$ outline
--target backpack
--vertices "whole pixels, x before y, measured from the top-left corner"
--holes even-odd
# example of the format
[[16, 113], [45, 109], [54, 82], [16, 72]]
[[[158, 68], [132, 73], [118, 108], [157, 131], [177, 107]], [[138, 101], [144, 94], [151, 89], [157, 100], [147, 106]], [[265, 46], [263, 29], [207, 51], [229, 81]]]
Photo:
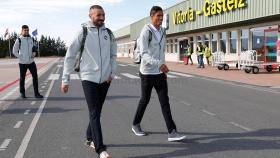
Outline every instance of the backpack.
[[[84, 50], [86, 38], [88, 33], [88, 31], [87, 27], [83, 26], [82, 29], [83, 27], [83, 36], [80, 49], [80, 53], [77, 55], [75, 64], [74, 69], [77, 73], [78, 71], [79, 73], [80, 69], [81, 58]], [[110, 37], [110, 41], [112, 41], [113, 37], [113, 32], [108, 28], [106, 28], [107, 31]]]
[[[149, 46], [152, 40], [152, 32], [153, 31], [149, 30], [148, 44], [148, 46]], [[134, 49], [135, 51], [138, 45], [138, 41], [136, 38], [136, 41], [134, 45]], [[164, 37], [166, 35], [166, 31], [164, 28], [163, 35]]]

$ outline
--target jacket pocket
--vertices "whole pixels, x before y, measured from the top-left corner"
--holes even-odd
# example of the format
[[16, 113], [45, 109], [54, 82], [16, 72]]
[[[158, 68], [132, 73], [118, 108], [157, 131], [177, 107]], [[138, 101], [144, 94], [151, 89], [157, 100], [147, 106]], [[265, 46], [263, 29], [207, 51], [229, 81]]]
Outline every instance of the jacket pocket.
[[26, 57], [25, 56], [24, 54], [19, 52], [19, 58], [21, 62], [24, 62]]

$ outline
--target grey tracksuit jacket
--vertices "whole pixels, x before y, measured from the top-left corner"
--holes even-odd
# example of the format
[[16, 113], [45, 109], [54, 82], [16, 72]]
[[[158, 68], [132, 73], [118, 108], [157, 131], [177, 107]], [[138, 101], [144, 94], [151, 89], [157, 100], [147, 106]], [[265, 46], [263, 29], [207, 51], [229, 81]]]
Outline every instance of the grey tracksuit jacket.
[[[161, 29], [162, 33], [162, 39], [157, 39], [157, 38], [150, 25], [150, 24], [144, 26], [139, 37], [139, 44], [141, 56], [140, 72], [143, 74], [148, 74], [146, 75], [153, 74], [158, 74], [162, 73], [159, 68], [163, 64], [165, 64], [165, 54], [166, 38], [164, 32], [164, 28]], [[152, 36], [151, 40], [149, 43], [150, 30], [152, 34]], [[160, 42], [158, 41], [161, 40]]]
[[19, 37], [21, 40], [21, 44], [19, 44], [19, 40], [17, 39], [13, 47], [13, 54], [19, 59], [19, 63], [22, 64], [32, 64], [30, 63], [34, 62], [34, 58], [32, 56], [33, 52], [32, 51], [34, 45], [33, 40], [30, 36], [26, 37], [21, 36]]
[[[92, 22], [88, 22], [81, 25], [86, 26], [88, 30], [81, 62], [80, 69], [81, 80], [85, 80], [90, 81], [96, 83], [101, 83], [106, 82], [110, 75], [113, 79], [116, 73], [117, 65], [116, 61], [117, 47], [114, 36], [112, 35], [110, 36], [105, 26], [98, 28], [94, 26]], [[65, 57], [63, 75], [62, 80], [63, 84], [68, 85], [70, 79], [70, 75], [74, 70], [75, 61], [76, 57], [80, 51], [81, 47], [81, 44], [83, 36], [83, 30], [81, 26], [81, 29], [76, 36], [68, 49]]]

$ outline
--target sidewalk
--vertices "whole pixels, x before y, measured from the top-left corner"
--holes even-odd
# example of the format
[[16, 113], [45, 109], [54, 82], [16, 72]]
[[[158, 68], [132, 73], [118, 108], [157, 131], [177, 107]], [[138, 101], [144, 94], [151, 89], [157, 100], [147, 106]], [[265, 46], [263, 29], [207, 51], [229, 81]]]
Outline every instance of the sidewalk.
[[[199, 69], [194, 65], [184, 65], [183, 63], [167, 62], [167, 65], [171, 71], [181, 72], [184, 73], [196, 75], [206, 77], [224, 80], [228, 81], [232, 81], [242, 83], [266, 87], [275, 87], [280, 88], [280, 72], [275, 70], [271, 73], [267, 73], [266, 71], [261, 69], [259, 74], [247, 74], [243, 71], [235, 69], [231, 69], [227, 71], [222, 70], [218, 70], [216, 67], [208, 66], [207, 65], [205, 69]], [[127, 63], [133, 63], [131, 58], [118, 58], [117, 60], [120, 62]]]

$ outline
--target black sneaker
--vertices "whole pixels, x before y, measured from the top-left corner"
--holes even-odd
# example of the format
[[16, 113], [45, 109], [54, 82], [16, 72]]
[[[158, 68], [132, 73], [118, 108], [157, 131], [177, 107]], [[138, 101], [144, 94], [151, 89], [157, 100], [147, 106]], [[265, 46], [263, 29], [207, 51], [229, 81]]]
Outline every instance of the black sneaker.
[[25, 94], [21, 94], [21, 98], [24, 99], [26, 99], [27, 98]]
[[173, 130], [172, 131], [172, 132], [168, 134], [168, 141], [171, 142], [176, 141], [180, 141], [186, 139], [186, 136], [182, 134], [178, 133], [175, 129]]
[[94, 145], [93, 141], [86, 140], [85, 144], [87, 147], [95, 149], [95, 145]]
[[148, 134], [146, 133], [144, 131], [143, 132], [140, 125], [133, 125], [132, 128], [132, 130], [136, 136], [145, 136]]
[[36, 93], [35, 98], [40, 99], [44, 98], [43, 97], [41, 94], [37, 94]]

